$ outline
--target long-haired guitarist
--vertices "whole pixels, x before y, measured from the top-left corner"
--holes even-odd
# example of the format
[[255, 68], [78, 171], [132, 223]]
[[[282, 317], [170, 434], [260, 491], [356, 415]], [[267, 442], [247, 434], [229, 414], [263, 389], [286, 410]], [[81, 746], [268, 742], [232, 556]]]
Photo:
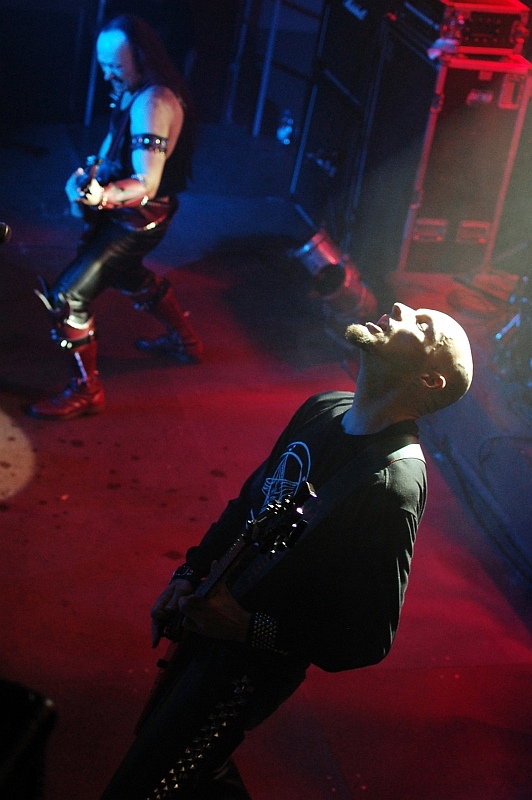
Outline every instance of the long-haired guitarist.
[[35, 403], [28, 411], [33, 416], [45, 419], [67, 419], [100, 412], [104, 407], [104, 394], [97, 368], [97, 329], [90, 305], [104, 290], [112, 287], [127, 295], [137, 309], [148, 311], [164, 325], [165, 333], [155, 339], [138, 339], [136, 345], [144, 351], [168, 355], [182, 364], [196, 363], [201, 359], [202, 345], [174, 295], [169, 281], [155, 274], [143, 264], [143, 258], [162, 241], [178, 208], [178, 196], [185, 188], [190, 177], [194, 142], [195, 115], [187, 90], [155, 32], [140, 18], [126, 14], [107, 22], [99, 34], [96, 45], [97, 58], [105, 79], [112, 87], [112, 110], [109, 129], [97, 155], [92, 156], [69, 177], [65, 188], [74, 214], [84, 218], [85, 225], [76, 256], [49, 288], [44, 283], [38, 294], [53, 319], [52, 338], [59, 344], [70, 365], [71, 379], [64, 391]]
[[333, 391], [310, 397], [294, 415], [267, 458], [245, 482], [240, 492], [196, 547], [192, 547], [151, 610], [154, 647], [163, 635], [180, 641], [166, 662], [138, 727], [136, 739], [103, 795], [104, 800], [157, 800], [161, 798], [250, 798], [230, 757], [246, 733], [269, 715], [299, 687], [310, 664], [331, 672], [365, 667], [381, 661], [388, 654], [397, 630], [409, 574], [415, 536], [426, 502], [426, 467], [418, 440], [417, 418], [453, 404], [467, 392], [472, 379], [472, 357], [467, 335], [455, 320], [441, 312], [397, 304], [376, 323], [354, 324], [347, 329], [346, 338], [361, 354], [355, 393]]

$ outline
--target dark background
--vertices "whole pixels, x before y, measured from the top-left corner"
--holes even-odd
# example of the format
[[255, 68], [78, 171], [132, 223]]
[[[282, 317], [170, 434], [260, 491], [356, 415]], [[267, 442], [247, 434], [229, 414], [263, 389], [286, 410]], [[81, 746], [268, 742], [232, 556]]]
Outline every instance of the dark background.
[[[292, 142], [279, 157], [282, 164], [280, 191], [294, 199], [317, 226], [324, 221], [331, 234], [367, 269], [361, 228], [367, 227], [364, 217], [360, 222], [360, 199], [357, 186], [363, 171], [360, 160], [364, 105], [376, 66], [379, 28], [386, 12], [400, 5], [396, 2], [372, 2], [363, 25], [345, 12], [341, 0], [303, 0], [297, 13], [286, 4], [280, 17], [272, 65], [257, 133], [273, 139], [283, 109], [288, 106], [295, 120]], [[97, 71], [92, 93], [90, 83], [92, 50], [101, 6], [96, 0], [81, 0], [75, 4], [62, 0], [35, 2], [28, 0], [0, 0], [0, 139], [13, 145], [21, 126], [30, 123], [81, 124], [107, 112], [107, 90]], [[202, 123], [230, 122], [252, 131], [255, 121], [272, 5], [264, 0], [247, 3], [243, 0], [154, 0], [150, 2], [110, 0], [104, 4], [106, 18], [127, 10], [138, 14], [151, 23], [163, 38], [175, 62], [188, 81]], [[519, 275], [529, 273], [529, 242], [532, 238], [531, 187], [532, 115], [528, 114], [522, 134], [499, 233], [500, 268]], [[405, 87], [402, 111], [407, 125], [414, 125], [406, 109], [411, 103], [423, 119], [429, 112], [418, 98], [426, 95], [426, 66], [414, 62], [414, 81], [402, 62], [391, 67]], [[488, 129], [482, 143], [486, 150], [484, 171], [507, 158], [506, 144], [497, 145], [496, 130], [491, 143]], [[400, 219], [382, 259], [393, 262], [401, 229]], [[385, 130], [395, 125], [397, 103], [386, 110]], [[478, 186], [478, 194], [493, 195], [493, 186]], [[319, 164], [320, 154], [332, 162], [332, 170]], [[322, 24], [326, 32], [318, 54], [318, 37]], [[386, 158], [385, 148], [374, 155], [378, 163]], [[461, 145], [458, 135], [451, 141], [457, 154]], [[376, 273], [388, 270], [387, 263], [372, 268]], [[358, 224], [361, 246], [352, 240]], [[523, 54], [528, 57], [531, 45], [528, 40]], [[246, 35], [242, 43], [240, 39], [244, 22]], [[344, 89], [327, 79], [330, 74]], [[381, 202], [391, 204], [386, 192]], [[311, 91], [316, 93], [311, 111]]]

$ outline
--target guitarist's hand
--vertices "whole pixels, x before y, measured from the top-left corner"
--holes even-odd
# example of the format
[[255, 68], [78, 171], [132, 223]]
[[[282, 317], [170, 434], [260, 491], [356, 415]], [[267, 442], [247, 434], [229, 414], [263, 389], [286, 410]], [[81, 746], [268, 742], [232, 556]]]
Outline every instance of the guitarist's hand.
[[78, 182], [79, 176], [84, 174], [84, 170], [82, 168], [78, 168], [69, 178], [65, 186], [65, 191], [70, 202], [71, 214], [75, 217], [83, 217], [82, 208], [81, 209], [83, 196], [78, 187]]
[[181, 596], [179, 603], [179, 609], [184, 618], [183, 627], [205, 636], [217, 639], [239, 641], [245, 641], [251, 618], [251, 614], [243, 609], [231, 595], [223, 582], [217, 586], [207, 597], [199, 597], [195, 595]]
[[65, 186], [65, 192], [70, 202], [79, 202], [82, 197], [82, 192], [80, 192], [78, 185], [78, 180], [80, 176], [84, 174], [84, 170], [80, 167], [70, 176]]
[[99, 206], [103, 202], [104, 188], [95, 178], [92, 178], [90, 182], [81, 194], [81, 202], [90, 206]]
[[193, 588], [189, 581], [184, 579], [178, 579], [169, 584], [157, 599], [151, 611], [152, 625], [152, 647], [156, 649], [167, 625], [175, 614], [179, 612], [179, 598], [192, 594]]

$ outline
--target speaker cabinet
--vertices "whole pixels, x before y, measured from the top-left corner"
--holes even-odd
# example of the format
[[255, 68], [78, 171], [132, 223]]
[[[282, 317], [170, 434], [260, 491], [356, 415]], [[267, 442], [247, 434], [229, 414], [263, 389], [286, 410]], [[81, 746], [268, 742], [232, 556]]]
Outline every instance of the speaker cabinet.
[[381, 25], [387, 14], [396, 3], [385, 0], [330, 0], [325, 4], [320, 51], [318, 55], [318, 65], [320, 70], [330, 76], [356, 101], [363, 102], [373, 75], [374, 63], [377, 53], [377, 44]]
[[335, 229], [341, 222], [353, 175], [357, 170], [360, 135], [363, 129], [366, 99], [370, 89], [378, 57], [378, 42], [383, 21], [391, 3], [380, 0], [365, 0], [356, 3], [349, 0], [329, 0], [324, 6], [315, 59], [315, 70], [306, 105], [304, 123], [291, 183], [290, 192], [309, 215], [319, 222], [325, 222], [329, 229]]
[[350, 182], [352, 157], [357, 153], [356, 144], [362, 129], [362, 112], [336, 85], [322, 76], [313, 84], [307, 109], [305, 127], [298, 151], [290, 189], [290, 193], [310, 217], [317, 222], [326, 221], [328, 229], [335, 226], [331, 218], [338, 214], [342, 215], [343, 199]]

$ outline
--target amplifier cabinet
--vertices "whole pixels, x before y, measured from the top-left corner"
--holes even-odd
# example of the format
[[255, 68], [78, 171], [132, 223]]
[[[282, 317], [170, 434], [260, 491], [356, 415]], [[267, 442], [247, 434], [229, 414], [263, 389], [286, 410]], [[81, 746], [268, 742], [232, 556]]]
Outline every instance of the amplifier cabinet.
[[397, 3], [392, 0], [328, 0], [325, 4], [319, 49], [317, 56], [317, 69], [338, 86], [356, 102], [364, 102], [367, 90], [371, 82], [376, 58], [377, 46], [381, 25], [387, 14], [392, 12]]
[[431, 60], [422, 49], [417, 49], [390, 25], [386, 30], [378, 75], [373, 92], [373, 112], [365, 137], [364, 175], [358, 177], [361, 188], [357, 196], [357, 207], [347, 212], [352, 220], [350, 249], [365, 276], [373, 276], [377, 282], [389, 271], [460, 273], [487, 269], [490, 262], [530, 95], [532, 64], [520, 56], [496, 60], [466, 57], [449, 57]]
[[379, 41], [383, 22], [393, 3], [389, 0], [325, 0], [317, 46], [315, 53], [313, 81], [308, 94], [302, 131], [290, 186], [290, 194], [309, 216], [320, 222], [326, 221], [328, 227], [335, 227], [335, 221], [349, 187], [351, 176], [356, 169], [359, 136], [362, 130], [367, 97], [370, 92], [379, 55]]
[[292, 198], [316, 224], [325, 224], [334, 234], [335, 220], [342, 216], [345, 194], [349, 191], [351, 176], [355, 168], [352, 162], [357, 156], [357, 143], [361, 133], [363, 120], [360, 108], [335, 84], [322, 76], [318, 76], [311, 89], [302, 136], [300, 141], [290, 188]]

